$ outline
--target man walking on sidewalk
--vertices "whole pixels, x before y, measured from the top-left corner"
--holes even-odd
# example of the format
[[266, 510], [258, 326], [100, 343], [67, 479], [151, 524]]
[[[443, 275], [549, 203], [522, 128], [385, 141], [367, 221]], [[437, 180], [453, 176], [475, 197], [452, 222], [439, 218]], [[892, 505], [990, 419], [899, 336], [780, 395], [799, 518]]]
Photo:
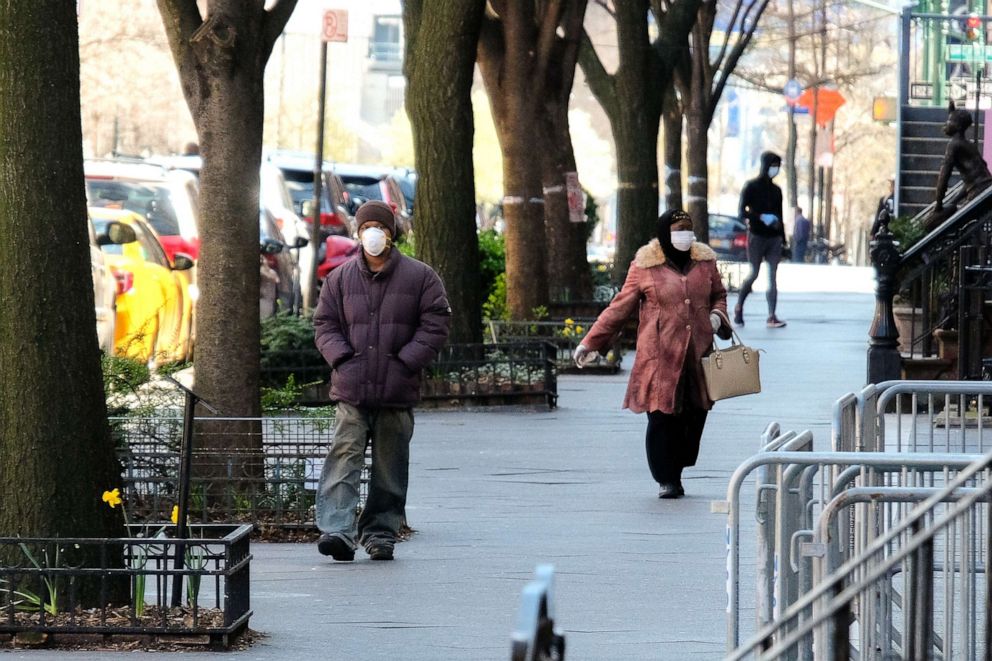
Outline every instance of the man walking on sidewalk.
[[[363, 251], [331, 273], [324, 282], [314, 317], [315, 343], [332, 370], [331, 399], [337, 403], [335, 435], [323, 468], [317, 498], [318, 551], [339, 561], [352, 561], [358, 543], [362, 544], [373, 560], [392, 560], [394, 545], [405, 515], [409, 462], [409, 446], [414, 427], [413, 407], [420, 399], [420, 372], [434, 360], [447, 338], [451, 311], [442, 282], [430, 267], [392, 248], [396, 220], [391, 206], [372, 200], [360, 208], [355, 216]], [[360, 518], [356, 518], [361, 473], [368, 441], [372, 442], [372, 466], [367, 500]]]
[[786, 322], [779, 320], [776, 315], [777, 297], [777, 270], [785, 244], [785, 233], [782, 215], [782, 191], [772, 180], [780, 171], [781, 159], [776, 153], [766, 151], [760, 156], [761, 170], [759, 176], [747, 182], [741, 192], [739, 215], [748, 227], [748, 260], [752, 270], [742, 284], [737, 303], [734, 309], [734, 323], [738, 326], [744, 326], [743, 306], [759, 274], [762, 262], [767, 261], [769, 270], [769, 282], [766, 296], [768, 307], [767, 327], [780, 328], [786, 326]]

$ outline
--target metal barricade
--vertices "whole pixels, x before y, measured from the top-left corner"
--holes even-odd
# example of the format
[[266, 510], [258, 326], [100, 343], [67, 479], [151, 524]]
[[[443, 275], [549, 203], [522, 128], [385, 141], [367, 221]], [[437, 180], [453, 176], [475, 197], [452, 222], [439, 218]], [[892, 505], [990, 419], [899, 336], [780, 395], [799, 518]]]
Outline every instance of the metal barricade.
[[554, 619], [554, 565], [544, 564], [537, 567], [535, 571], [535, 579], [524, 588], [516, 625], [511, 637], [511, 661], [565, 661], [565, 638]]
[[[932, 459], [948, 459], [948, 465], [960, 469], [959, 474], [942, 487], [881, 491], [871, 487], [844, 492], [824, 508], [820, 531], [826, 536], [835, 512], [855, 502], [880, 498], [922, 502], [861, 552], [831, 572], [782, 613], [781, 617], [755, 634], [726, 658], [730, 661], [745, 659], [783, 659], [798, 655], [803, 640], [816, 639], [816, 659], [988, 659], [992, 632], [992, 613], [989, 606], [992, 584], [989, 571], [981, 584], [944, 585], [942, 596], [935, 581], [935, 572], [940, 570], [939, 553], [953, 570], [966, 571], [965, 564], [974, 562], [976, 567], [992, 555], [989, 538], [977, 545], [971, 527], [976, 519], [982, 519], [987, 527], [992, 511], [987, 504], [992, 494], [992, 452], [961, 466], [948, 455], [933, 454]], [[905, 589], [901, 596], [892, 600], [889, 607], [900, 610], [901, 622], [878, 620], [867, 624], [855, 618], [855, 605], [858, 601], [871, 603], [873, 609], [881, 605], [874, 595], [887, 588], [894, 576], [903, 576]], [[963, 540], [959, 555], [950, 555], [947, 542], [941, 549], [940, 537]], [[882, 453], [862, 453], [862, 457], [879, 469], [885, 464], [874, 459]], [[902, 455], [909, 467], [921, 467], [919, 455]], [[852, 630], [862, 641], [851, 650]], [[953, 617], [960, 619], [961, 629], [955, 633]], [[790, 459], [784, 453], [775, 459]]]
[[[728, 513], [727, 544], [728, 646], [734, 650], [740, 638], [740, 486], [753, 470], [757, 481], [757, 624], [761, 631], [772, 617], [778, 625], [773, 638], [764, 641], [766, 647], [789, 637], [794, 642], [773, 659], [843, 658], [878, 659], [903, 658], [975, 658], [984, 640], [979, 640], [980, 598], [989, 599], [983, 588], [989, 533], [987, 497], [981, 496], [969, 515], [962, 515], [930, 537], [929, 546], [938, 557], [928, 560], [928, 583], [939, 591], [929, 607], [934, 614], [926, 656], [907, 656], [921, 577], [911, 554], [887, 574], [868, 583], [844, 606], [851, 625], [842, 633], [848, 647], [830, 647], [821, 634], [815, 641], [808, 623], [820, 617], [811, 602], [796, 610], [797, 604], [845, 563], [863, 561], [848, 580], [862, 580], [880, 563], [901, 552], [936, 519], [949, 512], [957, 500], [984, 486], [984, 477], [967, 479], [957, 494], [936, 501], [915, 532], [904, 527], [915, 506], [956, 482], [960, 473], [992, 446], [983, 428], [991, 423], [987, 403], [992, 400], [992, 383], [888, 381], [839, 398], [833, 409], [831, 453], [813, 452], [811, 433], [782, 432], [777, 424], [770, 425], [762, 437], [761, 452], [740, 467], [731, 479], [726, 502], [714, 503], [714, 510]], [[872, 556], [874, 545], [887, 538], [883, 553]]]

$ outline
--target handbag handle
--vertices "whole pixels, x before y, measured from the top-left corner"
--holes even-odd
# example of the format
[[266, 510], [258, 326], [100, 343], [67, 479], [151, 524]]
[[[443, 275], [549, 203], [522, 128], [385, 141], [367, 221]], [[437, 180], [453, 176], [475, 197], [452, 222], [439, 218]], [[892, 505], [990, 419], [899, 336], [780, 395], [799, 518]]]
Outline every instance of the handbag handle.
[[[732, 335], [731, 340], [731, 345], [727, 349], [744, 344], [734, 328], [729, 318], [726, 313], [718, 309], [714, 309], [712, 312], [717, 314], [731, 331]], [[714, 333], [714, 337], [712, 345], [712, 349], [715, 351], [720, 351], [720, 350], [716, 342], [716, 333]]]

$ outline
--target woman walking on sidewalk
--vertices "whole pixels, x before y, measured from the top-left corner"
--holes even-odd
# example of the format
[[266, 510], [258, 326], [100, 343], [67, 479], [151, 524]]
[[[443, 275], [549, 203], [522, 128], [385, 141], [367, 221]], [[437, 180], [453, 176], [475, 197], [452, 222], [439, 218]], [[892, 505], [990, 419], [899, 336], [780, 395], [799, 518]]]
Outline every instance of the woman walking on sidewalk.
[[708, 398], [700, 361], [711, 346], [715, 331], [721, 338], [730, 338], [731, 332], [726, 314], [726, 291], [717, 268], [715, 254], [707, 245], [695, 241], [690, 215], [680, 210], [669, 210], [658, 219], [657, 238], [639, 249], [629, 268], [623, 288], [599, 317], [575, 351], [574, 359], [581, 368], [592, 353], [606, 349], [635, 310], [639, 310], [637, 351], [623, 406], [635, 413], [647, 413], [646, 453], [651, 475], [660, 484], [659, 498], [677, 498], [685, 494], [681, 481], [683, 468], [695, 465], [707, 413], [714, 403]]

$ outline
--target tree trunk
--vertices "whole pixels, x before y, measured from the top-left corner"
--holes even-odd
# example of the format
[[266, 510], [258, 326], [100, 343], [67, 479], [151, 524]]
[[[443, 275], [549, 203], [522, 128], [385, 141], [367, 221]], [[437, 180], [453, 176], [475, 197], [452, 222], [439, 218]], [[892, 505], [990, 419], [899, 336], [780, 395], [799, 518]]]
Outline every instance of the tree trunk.
[[613, 129], [618, 167], [618, 180], [617, 201], [618, 213], [616, 250], [614, 261], [614, 284], [621, 285], [626, 277], [628, 267], [638, 249], [657, 235], [658, 191], [657, 149], [659, 121], [652, 121], [647, 113], [638, 113], [636, 109], [623, 107]]
[[435, 268], [445, 283], [452, 310], [451, 340], [457, 342], [482, 342], [480, 262], [477, 239], [473, 155], [473, 118], [471, 92], [479, 32], [485, 1], [448, 0], [427, 2], [408, 0], [403, 7], [407, 38], [405, 67], [407, 79], [406, 106], [413, 132], [418, 176], [417, 201], [417, 257]]
[[687, 151], [688, 183], [687, 210], [693, 220], [693, 226], [697, 241], [706, 243], [709, 241], [708, 208], [708, 165], [707, 161], [709, 120], [700, 112], [692, 111], [687, 113]]
[[569, 102], [573, 85], [587, 0], [571, 0], [563, 17], [547, 68], [547, 94], [541, 115], [542, 130], [541, 164], [545, 203], [545, 227], [548, 249], [548, 270], [550, 290], [554, 299], [567, 301], [592, 299], [592, 278], [588, 263], [586, 249], [588, 234], [585, 222], [571, 223], [568, 201], [567, 175], [577, 170], [568, 117]]
[[540, 141], [540, 99], [536, 94], [543, 94], [543, 86], [534, 84], [536, 57], [536, 35], [533, 4], [529, 1], [506, 3], [503, 20], [486, 19], [479, 47], [479, 64], [490, 102], [503, 160], [505, 242], [506, 248], [507, 306], [512, 320], [532, 319], [535, 308], [546, 307], [549, 302], [544, 222], [544, 202], [542, 189], [540, 160], [534, 156], [534, 148]]
[[683, 204], [682, 193], [682, 149], [683, 115], [682, 109], [672, 89], [666, 98], [665, 106], [663, 114], [663, 132], [665, 179], [665, 193], [666, 209], [682, 208]]
[[[73, 2], [41, 1], [6, 3], [0, 18], [0, 120], [0, 232], [6, 246], [0, 266], [0, 388], [0, 536], [121, 537], [124, 532], [120, 508], [112, 510], [102, 502], [102, 491], [121, 487], [120, 470], [108, 428], [96, 329], [84, 183], [79, 88], [78, 32]], [[79, 580], [75, 596], [85, 605], [99, 605], [99, 583]], [[62, 558], [68, 562], [99, 567], [99, 557], [83, 558], [70, 548]], [[119, 604], [127, 600], [126, 586], [113, 583], [107, 598]], [[26, 557], [5, 558], [0, 563], [27, 566]]]
[[[798, 137], [794, 106], [790, 105], [788, 113], [788, 132], [785, 167], [787, 181], [789, 213], [793, 212], [798, 205], [798, 183], [796, 161], [796, 156]], [[797, 43], [794, 0], [788, 0], [787, 6], [788, 12], [787, 22], [788, 26], [788, 80], [793, 81], [796, 77], [796, 55]]]
[[[196, 391], [226, 417], [259, 417], [259, 322], [257, 300], [259, 290], [258, 237], [259, 172], [264, 110], [263, 72], [272, 48], [295, 5], [295, 0], [278, 0], [266, 11], [260, 3], [248, 4], [234, 0], [213, 0], [208, 17], [203, 18], [193, 0], [157, 0], [183, 90], [197, 131], [203, 162], [200, 178], [200, 225], [201, 248], [198, 269], [200, 296], [197, 306]], [[252, 433], [249, 441], [238, 434], [209, 436], [218, 446], [261, 447], [261, 435]]]
[[544, 116], [544, 126], [541, 150], [542, 179], [544, 188], [545, 210], [545, 227], [548, 249], [548, 275], [553, 298], [564, 301], [592, 299], [592, 279], [586, 255], [587, 232], [585, 223], [572, 223], [570, 217], [565, 175], [570, 172], [576, 172], [576, 165], [567, 118], [567, 105], [550, 103]]

